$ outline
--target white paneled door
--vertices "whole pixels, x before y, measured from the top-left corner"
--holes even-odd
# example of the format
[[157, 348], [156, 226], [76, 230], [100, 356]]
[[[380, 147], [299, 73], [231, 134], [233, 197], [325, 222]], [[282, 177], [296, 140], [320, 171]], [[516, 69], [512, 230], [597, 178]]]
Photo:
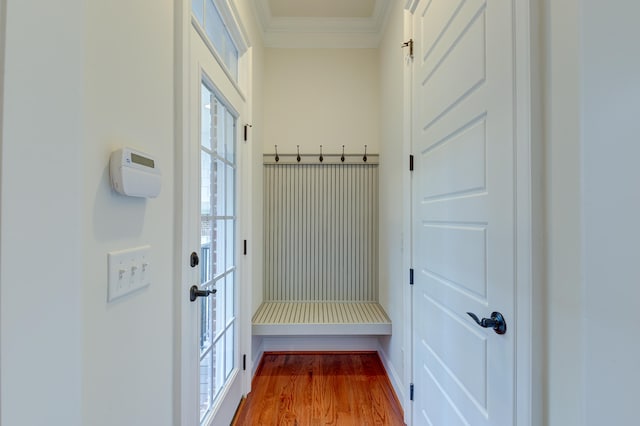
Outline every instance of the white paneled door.
[[[414, 170], [412, 174], [413, 264], [415, 275], [413, 295], [413, 374], [415, 390], [412, 417], [415, 425], [442, 425], [505, 426], [515, 424], [515, 383], [516, 379], [515, 318], [516, 233], [514, 74], [513, 2], [505, 0], [420, 0], [414, 12], [413, 25], [414, 39], [412, 143]], [[490, 318], [493, 311], [503, 313], [507, 326], [506, 333], [498, 335], [491, 325], [483, 329], [467, 312], [475, 313], [479, 319]]]

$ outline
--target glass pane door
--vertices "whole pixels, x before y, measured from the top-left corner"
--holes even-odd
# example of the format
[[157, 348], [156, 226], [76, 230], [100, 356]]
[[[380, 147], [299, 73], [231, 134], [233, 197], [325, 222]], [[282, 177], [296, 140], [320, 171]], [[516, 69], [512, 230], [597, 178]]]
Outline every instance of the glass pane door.
[[200, 227], [200, 287], [204, 290], [216, 289], [216, 294], [200, 299], [200, 336], [199, 340], [200, 366], [200, 418], [201, 424], [211, 411], [236, 366], [235, 362], [237, 351], [236, 320], [236, 259], [235, 252], [236, 214], [236, 118], [207, 85], [202, 82], [201, 91], [201, 109], [200, 180], [201, 184], [200, 207], [201, 214]]

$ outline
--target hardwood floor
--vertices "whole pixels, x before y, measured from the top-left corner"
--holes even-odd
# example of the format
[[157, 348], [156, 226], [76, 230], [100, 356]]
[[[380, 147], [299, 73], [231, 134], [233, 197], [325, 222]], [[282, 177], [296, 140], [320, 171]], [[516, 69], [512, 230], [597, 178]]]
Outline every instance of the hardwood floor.
[[341, 353], [284, 353], [265, 353], [252, 383], [252, 390], [238, 412], [234, 425], [244, 426], [277, 425], [303, 426], [328, 425], [344, 426], [387, 425], [404, 425], [402, 410], [377, 353], [373, 352]]

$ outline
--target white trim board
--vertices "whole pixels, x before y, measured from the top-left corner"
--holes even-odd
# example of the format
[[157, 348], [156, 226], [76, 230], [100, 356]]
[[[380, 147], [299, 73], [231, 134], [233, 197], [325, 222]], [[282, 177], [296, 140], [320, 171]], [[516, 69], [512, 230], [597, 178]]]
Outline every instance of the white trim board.
[[369, 336], [317, 336], [313, 337], [301, 336], [280, 336], [276, 337], [268, 336], [264, 336], [261, 352], [283, 351], [378, 351], [379, 347], [378, 338]]
[[385, 369], [388, 377], [399, 401], [403, 409], [406, 413], [406, 397], [405, 388], [408, 384], [403, 386], [403, 384], [400, 376], [388, 358], [386, 354], [379, 345], [378, 353]]

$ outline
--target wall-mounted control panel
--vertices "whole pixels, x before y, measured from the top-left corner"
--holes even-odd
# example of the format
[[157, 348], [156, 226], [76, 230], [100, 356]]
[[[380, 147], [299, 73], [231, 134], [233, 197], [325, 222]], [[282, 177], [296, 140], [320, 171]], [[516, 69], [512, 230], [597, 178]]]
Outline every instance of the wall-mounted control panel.
[[108, 253], [108, 296], [107, 300], [110, 301], [150, 285], [151, 281], [151, 276], [150, 245]]
[[161, 173], [158, 167], [157, 160], [145, 153], [128, 148], [123, 148], [111, 154], [109, 163], [110, 177], [111, 184], [116, 191], [126, 196], [154, 198], [159, 195], [161, 187]]

